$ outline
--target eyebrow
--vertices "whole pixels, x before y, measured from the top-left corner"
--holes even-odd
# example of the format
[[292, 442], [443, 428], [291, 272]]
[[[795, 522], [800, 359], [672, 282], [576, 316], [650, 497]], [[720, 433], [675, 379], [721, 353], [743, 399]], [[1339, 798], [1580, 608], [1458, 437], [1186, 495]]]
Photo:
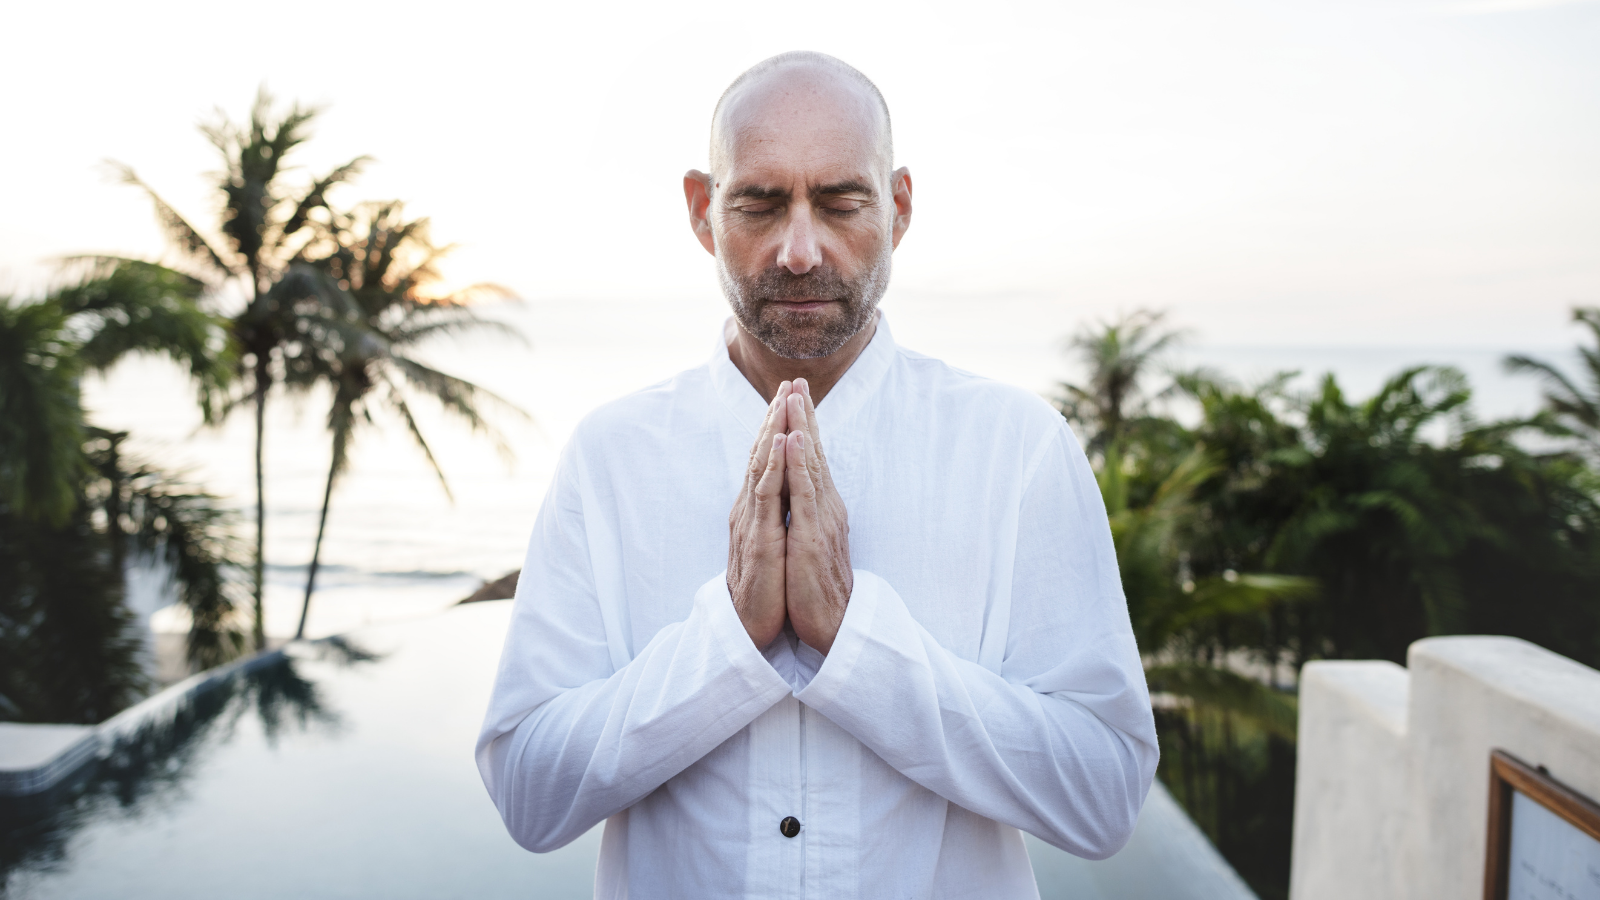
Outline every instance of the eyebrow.
[[[848, 179], [819, 186], [807, 191], [813, 197], [855, 193], [865, 194], [870, 197], [876, 197], [876, 192], [869, 183], [858, 179]], [[781, 200], [787, 198], [791, 192], [781, 188], [753, 184], [739, 186], [729, 190], [726, 195], [730, 199], [771, 200]]]
[[743, 185], [730, 190], [726, 193], [729, 199], [776, 200], [783, 199], [788, 196], [788, 191], [779, 188], [759, 185]]
[[820, 186], [809, 191], [812, 196], [826, 196], [850, 193], [866, 194], [870, 197], [876, 196], [876, 192], [871, 185], [866, 182], [856, 179], [848, 179], [843, 181]]

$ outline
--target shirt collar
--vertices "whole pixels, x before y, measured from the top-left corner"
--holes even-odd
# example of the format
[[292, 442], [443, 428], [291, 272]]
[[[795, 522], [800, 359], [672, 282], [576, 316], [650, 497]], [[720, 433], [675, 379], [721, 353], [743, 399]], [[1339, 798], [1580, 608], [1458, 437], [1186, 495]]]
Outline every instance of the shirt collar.
[[[856, 413], [882, 382], [889, 369], [896, 347], [885, 314], [879, 309], [873, 338], [837, 383], [817, 407], [818, 425], [825, 435], [831, 428], [840, 426]], [[732, 362], [728, 352], [724, 328], [710, 363], [713, 382], [720, 400], [752, 438], [757, 434], [765, 417], [767, 403]]]

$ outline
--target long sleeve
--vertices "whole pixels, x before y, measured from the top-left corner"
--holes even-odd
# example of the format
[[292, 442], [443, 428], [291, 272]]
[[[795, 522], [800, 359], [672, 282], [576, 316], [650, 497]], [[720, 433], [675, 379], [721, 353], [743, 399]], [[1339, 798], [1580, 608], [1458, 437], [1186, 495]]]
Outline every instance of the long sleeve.
[[1118, 851], [1131, 834], [1155, 771], [1158, 753], [1148, 695], [1121, 588], [1104, 507], [1083, 453], [1064, 423], [1041, 452], [1021, 500], [1005, 656], [999, 674], [952, 654], [919, 624], [908, 607], [916, 603], [870, 572], [858, 570], [847, 612], [828, 657], [796, 698], [829, 718], [910, 779], [950, 801], [983, 816], [1018, 827], [1078, 856], [1100, 859]]
[[724, 575], [716, 575], [697, 592], [687, 619], [661, 629], [648, 644], [618, 667], [608, 634], [587, 537], [583, 499], [569, 452], [540, 512], [519, 581], [511, 624], [476, 756], [481, 775], [512, 837], [525, 848], [538, 852], [556, 850], [606, 818], [630, 806], [727, 740], [793, 690], [751, 642], [730, 603]]

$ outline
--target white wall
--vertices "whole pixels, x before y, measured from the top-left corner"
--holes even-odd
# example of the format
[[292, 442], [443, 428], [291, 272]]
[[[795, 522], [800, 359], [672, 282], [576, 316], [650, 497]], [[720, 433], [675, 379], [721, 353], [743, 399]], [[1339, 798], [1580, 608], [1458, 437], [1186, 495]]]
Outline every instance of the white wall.
[[1406, 717], [1410, 678], [1404, 668], [1386, 661], [1313, 662], [1304, 667], [1300, 684], [1300, 706], [1291, 895], [1296, 900], [1345, 900], [1351, 896], [1371, 900], [1405, 895], [1403, 880], [1407, 812]]
[[1592, 797], [1600, 797], [1600, 672], [1518, 639], [1502, 637], [1448, 637], [1423, 640], [1411, 645], [1407, 670], [1386, 662], [1316, 662], [1303, 667], [1291, 891], [1292, 900], [1482, 897], [1490, 751], [1499, 748], [1549, 770], [1555, 778]]

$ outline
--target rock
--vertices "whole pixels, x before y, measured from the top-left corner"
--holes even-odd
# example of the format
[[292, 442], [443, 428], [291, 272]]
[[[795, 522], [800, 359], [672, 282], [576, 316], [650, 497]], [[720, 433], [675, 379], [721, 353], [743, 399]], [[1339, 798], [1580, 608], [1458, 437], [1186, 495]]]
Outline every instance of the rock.
[[474, 593], [458, 602], [462, 604], [489, 600], [508, 599], [514, 597], [520, 569], [513, 571], [494, 581], [487, 581]]

